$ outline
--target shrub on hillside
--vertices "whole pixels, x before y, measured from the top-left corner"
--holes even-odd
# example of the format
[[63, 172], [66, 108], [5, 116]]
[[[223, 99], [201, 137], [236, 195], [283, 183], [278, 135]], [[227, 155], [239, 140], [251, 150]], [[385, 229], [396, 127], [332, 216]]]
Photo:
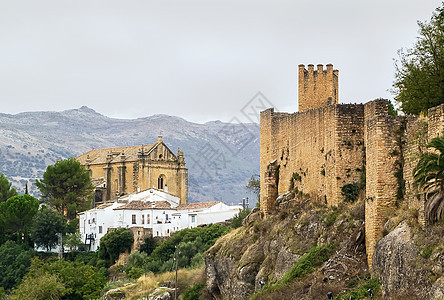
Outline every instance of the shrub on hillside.
[[251, 212], [251, 210], [247, 208], [242, 210], [231, 219], [231, 227], [235, 229], [236, 228], [240, 227], [242, 224], [243, 219]]
[[134, 239], [132, 234], [129, 230], [124, 228], [121, 228], [114, 231], [109, 232], [103, 236], [100, 240], [99, 254], [99, 258], [107, 261], [109, 265], [113, 265], [118, 258], [120, 253], [122, 253], [130, 249]]
[[199, 300], [199, 299], [201, 292], [205, 285], [205, 283], [198, 283], [196, 284], [184, 291], [182, 299], [185, 300]]
[[229, 227], [218, 224], [211, 224], [204, 227], [198, 227], [190, 229], [184, 229], [176, 232], [168, 239], [159, 243], [148, 257], [145, 267], [146, 269], [155, 273], [167, 271], [171, 270], [174, 265], [174, 258], [176, 249], [176, 245], [179, 249], [180, 255], [179, 254], [178, 265], [180, 268], [199, 267], [203, 262], [203, 253], [213, 245], [217, 239], [229, 231]]

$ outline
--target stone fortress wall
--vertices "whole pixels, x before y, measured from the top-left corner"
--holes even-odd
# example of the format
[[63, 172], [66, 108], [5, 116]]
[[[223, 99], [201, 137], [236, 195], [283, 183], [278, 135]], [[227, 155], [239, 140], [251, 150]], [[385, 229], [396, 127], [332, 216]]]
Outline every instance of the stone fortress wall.
[[315, 71], [313, 64], [307, 67], [299, 65], [299, 113], [276, 113], [272, 108], [261, 112], [260, 170], [261, 174], [261, 211], [266, 215], [272, 213], [277, 195], [289, 190], [291, 179], [298, 191], [309, 195], [314, 199], [324, 201], [330, 206], [337, 205], [344, 200], [341, 189], [344, 185], [359, 183], [365, 175], [366, 183], [363, 193], [365, 200], [365, 222], [368, 263], [371, 268], [373, 250], [382, 233], [382, 229], [389, 210], [395, 207], [399, 199], [404, 193], [410, 208], [418, 209], [420, 222], [424, 223], [424, 197], [414, 190], [412, 184], [412, 171], [420, 153], [431, 138], [442, 135], [444, 127], [444, 104], [429, 110], [428, 119], [415, 116], [391, 116], [388, 112], [388, 100], [379, 99], [363, 104], [338, 104], [338, 72], [330, 64], [325, 71], [322, 65], [318, 65]]

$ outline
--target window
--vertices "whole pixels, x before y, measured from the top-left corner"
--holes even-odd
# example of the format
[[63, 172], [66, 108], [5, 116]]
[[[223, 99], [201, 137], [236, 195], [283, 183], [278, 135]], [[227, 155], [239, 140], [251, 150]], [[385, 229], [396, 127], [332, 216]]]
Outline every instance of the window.
[[144, 224], [144, 215], [140, 216], [142, 217], [141, 222], [141, 224]]
[[193, 216], [195, 215], [191, 216], [191, 222], [194, 223], [195, 223], [195, 216]]
[[136, 216], [134, 213], [132, 216], [132, 224], [136, 224]]
[[162, 174], [158, 177], [158, 189], [163, 191], [166, 186], [166, 176]]
[[166, 221], [170, 220], [169, 219], [168, 214], [166, 214]]
[[102, 226], [99, 226], [99, 234], [102, 233]]
[[147, 224], [150, 224], [150, 215], [147, 215]]

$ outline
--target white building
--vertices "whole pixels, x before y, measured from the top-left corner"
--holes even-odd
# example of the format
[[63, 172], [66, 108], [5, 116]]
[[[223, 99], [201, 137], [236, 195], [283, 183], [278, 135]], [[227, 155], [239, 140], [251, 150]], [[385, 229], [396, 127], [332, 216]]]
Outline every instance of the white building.
[[79, 222], [80, 232], [90, 251], [96, 251], [100, 243], [100, 238], [104, 236], [108, 231], [118, 228], [127, 228], [133, 230], [133, 234], [138, 236], [139, 243], [143, 242], [144, 238], [148, 234], [154, 236], [169, 236], [174, 232], [186, 228], [191, 228], [212, 223], [217, 223], [225, 221], [231, 218], [241, 210], [242, 206], [229, 206], [221, 202], [192, 203], [179, 205], [181, 199], [166, 192], [154, 188], [119, 198], [116, 202], [103, 204], [93, 209], [83, 212], [79, 214]]

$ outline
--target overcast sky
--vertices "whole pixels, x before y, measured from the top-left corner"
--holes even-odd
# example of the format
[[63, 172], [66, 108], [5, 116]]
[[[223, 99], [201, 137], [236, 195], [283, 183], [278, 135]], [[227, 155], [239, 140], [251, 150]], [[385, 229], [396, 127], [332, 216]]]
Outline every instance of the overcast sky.
[[333, 64], [339, 71], [339, 103], [354, 103], [365, 102], [380, 97], [391, 99], [390, 90], [394, 72], [394, 62], [399, 48], [412, 46], [418, 34], [417, 20], [429, 20], [434, 9], [442, 3], [437, 0], [376, 0], [370, 1], [348, 0], [247, 0], [200, 1], [178, 0], [108, 0], [104, 1], [62, 0], [0, 0], [0, 112], [13, 114], [25, 111], [48, 110], [58, 111], [86, 105], [107, 116], [121, 118], [135, 118], [158, 114], [176, 115], [195, 122], [214, 120], [230, 121], [234, 117], [242, 118], [240, 111], [259, 90], [281, 111], [297, 111], [297, 94], [298, 64]]

